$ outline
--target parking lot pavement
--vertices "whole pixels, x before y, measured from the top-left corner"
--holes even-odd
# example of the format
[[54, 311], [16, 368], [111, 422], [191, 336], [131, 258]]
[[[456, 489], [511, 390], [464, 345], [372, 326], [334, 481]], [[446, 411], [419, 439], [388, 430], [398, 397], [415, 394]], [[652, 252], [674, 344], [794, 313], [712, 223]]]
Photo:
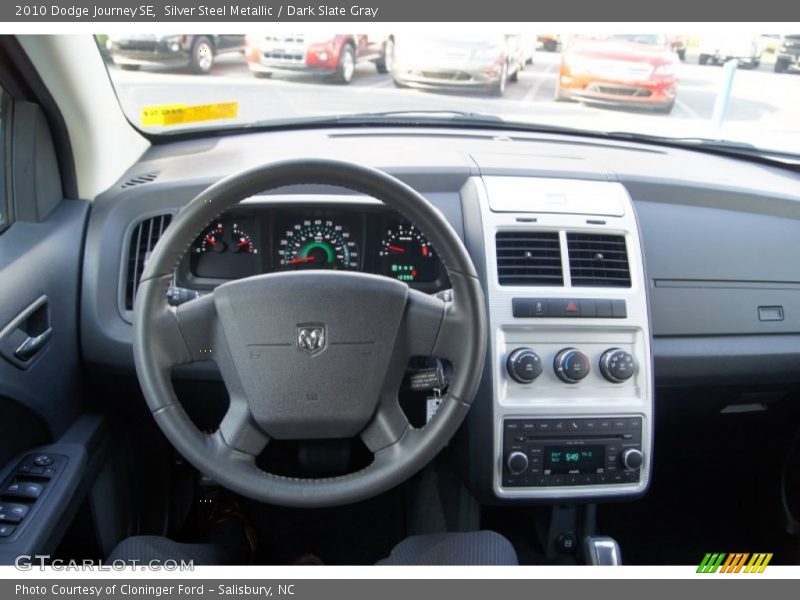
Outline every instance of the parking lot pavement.
[[[700, 66], [692, 55], [678, 66], [679, 83], [677, 103], [670, 115], [638, 111], [592, 107], [577, 103], [557, 103], [553, 100], [560, 54], [536, 52], [533, 64], [520, 73], [518, 82], [508, 84], [505, 95], [500, 99], [479, 93], [445, 93], [395, 88], [391, 76], [378, 74], [372, 64], [360, 64], [350, 85], [342, 85], [327, 81], [324, 77], [296, 75], [259, 79], [252, 77], [241, 55], [220, 57], [211, 75], [199, 76], [177, 71], [153, 69], [130, 72], [109, 67], [123, 105], [135, 123], [142, 107], [175, 103], [200, 104], [237, 100], [240, 106], [238, 120], [242, 122], [376, 111], [453, 110], [495, 114], [508, 119], [557, 124], [580, 128], [598, 128], [608, 131], [638, 131], [666, 135], [701, 135], [710, 120], [722, 82], [722, 68], [713, 66]], [[774, 74], [771, 62], [766, 58], [757, 70], [737, 69], [725, 121], [727, 127], [737, 131], [800, 132], [800, 74]]]

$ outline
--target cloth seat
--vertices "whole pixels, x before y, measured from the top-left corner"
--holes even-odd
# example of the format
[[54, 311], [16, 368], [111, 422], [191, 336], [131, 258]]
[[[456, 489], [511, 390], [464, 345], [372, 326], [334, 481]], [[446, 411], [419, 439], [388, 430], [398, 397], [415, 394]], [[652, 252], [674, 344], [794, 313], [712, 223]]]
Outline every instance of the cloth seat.
[[[380, 565], [518, 565], [515, 549], [506, 538], [492, 531], [476, 531], [459, 533], [443, 533], [412, 536], [399, 543], [388, 556], [376, 563]], [[215, 544], [192, 544], [176, 542], [165, 537], [153, 536], [134, 536], [121, 541], [111, 553], [107, 562], [121, 561], [127, 563], [146, 564], [152, 561], [194, 561], [194, 565], [218, 565], [232, 562], [223, 547]]]

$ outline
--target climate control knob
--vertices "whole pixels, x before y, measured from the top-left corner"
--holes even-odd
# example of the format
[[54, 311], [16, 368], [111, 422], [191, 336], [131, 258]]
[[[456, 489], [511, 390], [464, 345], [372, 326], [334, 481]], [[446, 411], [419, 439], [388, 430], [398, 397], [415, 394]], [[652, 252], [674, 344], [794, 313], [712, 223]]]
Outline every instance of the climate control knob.
[[611, 348], [602, 355], [599, 363], [600, 371], [604, 378], [613, 383], [622, 383], [632, 377], [636, 368], [636, 363], [634, 357], [628, 352], [619, 348]]
[[629, 448], [622, 451], [620, 455], [620, 460], [624, 468], [628, 470], [637, 470], [642, 466], [643, 460], [643, 456], [640, 450], [633, 448]]
[[506, 461], [506, 464], [510, 472], [515, 475], [525, 472], [528, 468], [529, 463], [527, 455], [520, 451], [513, 451], [508, 454]]
[[574, 348], [565, 348], [556, 355], [554, 362], [554, 369], [557, 376], [563, 381], [567, 383], [574, 384], [585, 378], [591, 370], [589, 358], [583, 353]]
[[515, 350], [508, 356], [507, 363], [507, 370], [511, 378], [519, 383], [526, 384], [532, 383], [543, 372], [542, 362], [540, 358], [532, 349], [523, 347]]

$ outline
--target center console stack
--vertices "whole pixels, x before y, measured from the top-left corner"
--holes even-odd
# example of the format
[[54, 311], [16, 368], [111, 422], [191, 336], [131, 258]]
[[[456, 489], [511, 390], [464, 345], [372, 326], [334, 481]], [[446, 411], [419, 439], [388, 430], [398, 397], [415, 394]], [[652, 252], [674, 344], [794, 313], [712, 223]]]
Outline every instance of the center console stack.
[[652, 453], [653, 385], [647, 295], [644, 263], [634, 208], [624, 186], [617, 182], [545, 178], [484, 176], [478, 192], [485, 245], [493, 393], [493, 492], [498, 498], [573, 500], [642, 494], [648, 485]]

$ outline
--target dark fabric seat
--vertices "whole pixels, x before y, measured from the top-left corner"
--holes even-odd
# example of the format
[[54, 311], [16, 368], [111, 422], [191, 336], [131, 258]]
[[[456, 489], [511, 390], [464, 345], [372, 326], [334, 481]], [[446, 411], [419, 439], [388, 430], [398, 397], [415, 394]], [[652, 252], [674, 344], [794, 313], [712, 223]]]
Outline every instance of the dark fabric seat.
[[409, 537], [402, 541], [393, 549], [388, 557], [378, 562], [379, 565], [411, 565], [415, 566], [434, 565], [440, 566], [449, 565], [518, 565], [518, 560], [514, 548], [506, 538], [492, 531], [478, 531], [474, 532], [429, 534]]
[[[517, 557], [512, 545], [506, 538], [492, 531], [479, 531], [460, 533], [446, 533], [412, 536], [399, 543], [388, 556], [376, 564], [382, 565], [517, 565]], [[196, 544], [180, 543], [160, 536], [135, 536], [123, 540], [111, 553], [107, 562], [121, 561], [128, 563], [146, 564], [152, 561], [194, 561], [194, 565], [218, 565], [232, 562], [223, 547], [215, 544]]]

